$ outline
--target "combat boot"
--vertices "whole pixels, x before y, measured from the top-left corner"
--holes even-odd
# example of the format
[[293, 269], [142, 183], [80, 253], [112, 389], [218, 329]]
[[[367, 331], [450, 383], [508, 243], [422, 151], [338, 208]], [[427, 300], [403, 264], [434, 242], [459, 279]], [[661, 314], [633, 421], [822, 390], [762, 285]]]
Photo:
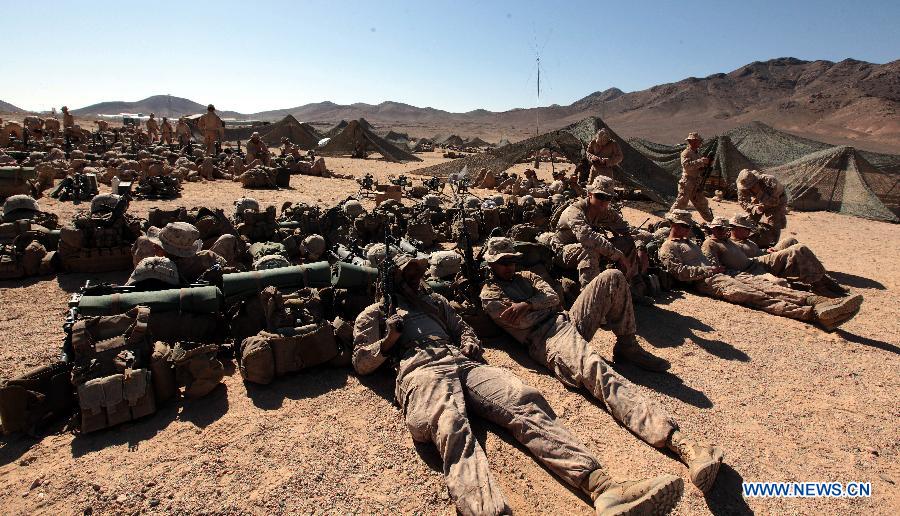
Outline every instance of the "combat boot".
[[679, 430], [675, 430], [667, 443], [668, 448], [677, 454], [681, 460], [688, 466], [691, 482], [700, 490], [705, 493], [712, 487], [725, 454], [719, 448], [712, 446], [702, 446], [686, 438]]
[[600, 516], [649, 515], [663, 515], [669, 513], [677, 504], [683, 492], [683, 479], [672, 475], [664, 475], [649, 479], [630, 481], [614, 481], [600, 470], [596, 470], [589, 475], [583, 489], [591, 498], [594, 504], [596, 514]]
[[854, 296], [843, 298], [831, 299], [820, 296], [811, 296], [807, 299], [807, 303], [813, 307], [816, 315], [817, 320], [823, 329], [830, 332], [851, 319], [857, 314], [863, 301], [863, 297], [860, 293]]
[[629, 335], [618, 337], [613, 349], [613, 362], [629, 362], [636, 366], [649, 371], [658, 372], [663, 372], [668, 370], [671, 365], [667, 360], [657, 357], [643, 349], [638, 342], [635, 335]]
[[813, 291], [821, 295], [831, 297], [844, 297], [850, 294], [850, 290], [840, 284], [826, 273], [821, 279], [812, 285]]

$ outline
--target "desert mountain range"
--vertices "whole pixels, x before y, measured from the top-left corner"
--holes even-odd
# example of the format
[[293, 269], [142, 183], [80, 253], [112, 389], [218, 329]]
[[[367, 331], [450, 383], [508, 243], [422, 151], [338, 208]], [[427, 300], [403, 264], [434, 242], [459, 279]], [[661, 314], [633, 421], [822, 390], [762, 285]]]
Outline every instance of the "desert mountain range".
[[[341, 105], [326, 101], [289, 108], [245, 114], [222, 111], [223, 116], [235, 116], [274, 121], [290, 113], [299, 120], [328, 125], [343, 119], [365, 118], [377, 127], [396, 129], [418, 137], [451, 132], [493, 141], [505, 138], [515, 140], [534, 135], [538, 118], [541, 131], [559, 128], [591, 115], [600, 116], [622, 136], [643, 138], [664, 143], [677, 143], [692, 129], [708, 134], [717, 134], [755, 119], [782, 130], [835, 144], [847, 144], [874, 151], [900, 153], [900, 60], [878, 64], [849, 59], [838, 62], [780, 58], [762, 62], [754, 62], [727, 73], [717, 73], [704, 78], [689, 78], [629, 93], [614, 88], [595, 92], [566, 106], [554, 105], [544, 107], [493, 112], [481, 109], [463, 113], [453, 113], [429, 107], [422, 108], [390, 101], [375, 105], [360, 103]], [[76, 115], [86, 116], [100, 113], [141, 112], [169, 116], [202, 112], [206, 105], [178, 97], [159, 95], [135, 102], [105, 102], [73, 110]], [[11, 105], [2, 103], [0, 112]]]

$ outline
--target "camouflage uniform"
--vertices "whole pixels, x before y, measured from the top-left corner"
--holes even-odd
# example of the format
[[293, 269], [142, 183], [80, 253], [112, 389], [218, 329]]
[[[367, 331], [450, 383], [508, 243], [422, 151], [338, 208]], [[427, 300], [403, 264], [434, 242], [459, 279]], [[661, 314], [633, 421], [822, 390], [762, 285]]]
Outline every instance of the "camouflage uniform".
[[[683, 171], [678, 184], [678, 191], [671, 209], [686, 209], [689, 203], [693, 204], [704, 220], [712, 221], [713, 215], [703, 191], [699, 187], [702, 172], [706, 165], [700, 155], [688, 145], [680, 154], [680, 160]], [[696, 139], [703, 140], [695, 133], [691, 133], [687, 140]]]
[[[673, 420], [659, 407], [641, 394], [635, 386], [617, 373], [612, 368], [589, 343], [601, 324], [618, 336], [629, 336], [635, 334], [635, 321], [628, 284], [620, 270], [607, 270], [592, 280], [567, 312], [561, 310], [559, 297], [552, 287], [537, 275], [527, 271], [518, 272], [510, 282], [495, 278], [487, 281], [481, 291], [481, 299], [485, 312], [502, 328], [519, 342], [527, 346], [531, 357], [551, 370], [562, 383], [570, 387], [584, 387], [596, 398], [604, 403], [611, 415], [644, 441], [656, 447], [663, 447], [677, 427]], [[499, 315], [511, 305], [523, 301], [529, 302], [530, 310], [513, 324], [503, 319]]]
[[[590, 172], [588, 183], [593, 182], [594, 178], [600, 175], [612, 178], [614, 171], [614, 167], [620, 164], [623, 160], [623, 154], [620, 146], [617, 141], [611, 139], [605, 129], [601, 129], [595, 138], [589, 142], [587, 149], [587, 157], [591, 164]], [[595, 162], [595, 158], [602, 161]]]
[[[625, 259], [632, 265], [632, 271], [637, 272], [638, 257], [637, 246], [643, 245], [643, 238], [639, 239], [636, 246], [634, 239], [630, 235], [632, 229], [617, 210], [611, 209], [595, 214], [592, 218], [588, 213], [588, 201], [583, 199], [573, 203], [562, 212], [556, 227], [556, 232], [552, 240], [552, 244], [557, 253], [557, 260], [561, 266], [578, 270], [580, 284], [584, 287], [600, 273], [601, 258], [608, 262], [616, 262]], [[617, 236], [609, 237], [607, 231]]]
[[762, 310], [772, 314], [808, 322], [816, 322], [816, 316], [809, 293], [795, 290], [789, 288], [772, 276], [741, 273], [734, 275], [712, 272], [712, 268], [720, 264], [704, 256], [700, 247], [688, 239], [674, 239], [670, 238], [663, 243], [659, 251], [659, 257], [667, 271], [678, 280], [690, 283], [697, 292], [712, 297]]
[[173, 128], [168, 119], [164, 118], [160, 126], [160, 135], [161, 133], [160, 142], [167, 145], [172, 144], [172, 140]]
[[222, 121], [215, 112], [214, 107], [210, 105], [207, 112], [197, 120], [197, 125], [204, 137], [205, 148], [208, 155], [212, 155], [215, 150], [215, 141], [220, 141], [224, 140], [224, 125]]
[[710, 236], [704, 242], [702, 248], [703, 253], [712, 263], [718, 263], [731, 271], [744, 272], [755, 275], [769, 273], [780, 278], [812, 284], [818, 283], [826, 274], [825, 267], [812, 251], [806, 245], [796, 244], [785, 249], [768, 253], [761, 253], [755, 256], [748, 256], [743, 248], [730, 239], [720, 240]]
[[750, 216], [754, 220], [762, 225], [755, 240], [764, 247], [769, 247], [779, 241], [781, 230], [787, 226], [787, 218], [786, 220], [788, 197], [783, 185], [778, 179], [771, 175], [751, 170], [743, 169], [737, 179], [737, 187], [738, 203]]
[[[420, 294], [413, 304], [403, 296], [398, 296], [398, 314], [405, 311], [402, 335], [395, 347], [403, 350], [397, 370], [395, 395], [404, 414], [407, 426], [416, 442], [433, 442], [443, 460], [443, 469], [449, 492], [462, 515], [509, 514], [510, 509], [498, 484], [491, 476], [486, 455], [474, 436], [468, 420], [468, 411], [506, 428], [549, 469], [575, 488], [583, 487], [592, 473], [601, 467], [596, 457], [574, 436], [562, 426], [541, 394], [507, 370], [486, 365], [465, 356], [460, 349], [478, 347], [479, 341], [473, 330], [451, 308], [447, 300], [436, 294]], [[381, 351], [382, 332], [379, 325], [384, 318], [380, 304], [373, 304], [364, 310], [355, 321], [353, 364], [358, 374], [371, 374], [389, 359]]]
[[159, 134], [159, 124], [155, 117], [155, 115], [151, 113], [150, 118], [146, 121], [147, 131], [149, 135], [149, 139], [151, 143], [156, 141]]

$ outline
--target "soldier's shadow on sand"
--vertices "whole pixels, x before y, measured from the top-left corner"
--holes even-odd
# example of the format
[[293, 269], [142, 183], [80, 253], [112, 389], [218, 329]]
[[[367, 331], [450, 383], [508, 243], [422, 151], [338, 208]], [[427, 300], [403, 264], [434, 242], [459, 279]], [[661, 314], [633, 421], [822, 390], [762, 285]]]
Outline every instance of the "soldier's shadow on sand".
[[668, 347], [676, 347], [682, 345], [685, 339], [689, 339], [699, 347], [711, 354], [722, 359], [749, 362], [750, 358], [746, 353], [721, 340], [713, 340], [702, 337], [698, 332], [710, 332], [713, 328], [696, 318], [661, 308], [659, 305], [652, 306], [635, 306], [638, 334], [655, 347], [661, 348]]
[[890, 343], [854, 334], [840, 328], [835, 331], [836, 333], [849, 342], [877, 348], [895, 354], [900, 354], [900, 347]]
[[203, 428], [221, 418], [228, 411], [228, 392], [226, 384], [220, 384], [203, 398], [193, 400], [182, 398], [170, 401], [157, 408], [156, 412], [142, 419], [115, 427], [86, 434], [77, 434], [71, 443], [72, 456], [76, 458], [112, 446], [127, 444], [130, 451], [136, 451], [142, 442], [153, 438], [175, 420], [182, 420]]
[[753, 515], [753, 511], [748, 505], [743, 497], [742, 485], [744, 480], [742, 476], [727, 463], [723, 463], [720, 467], [715, 483], [709, 492], [704, 495], [706, 503], [712, 514], [719, 515]]
[[645, 371], [629, 364], [614, 364], [614, 369], [631, 382], [664, 394], [701, 409], [713, 408], [714, 404], [704, 393], [687, 385], [676, 375], [669, 373], [655, 373]]
[[349, 373], [349, 369], [345, 367], [336, 368], [318, 367], [277, 378], [271, 383], [267, 385], [260, 385], [244, 382], [247, 395], [255, 406], [264, 410], [275, 410], [281, 407], [285, 399], [297, 400], [316, 397], [330, 391], [340, 389], [346, 385]]
[[886, 287], [881, 283], [875, 280], [852, 274], [843, 272], [829, 271], [828, 274], [841, 284], [850, 286], [856, 288], [867, 289], [886, 290]]

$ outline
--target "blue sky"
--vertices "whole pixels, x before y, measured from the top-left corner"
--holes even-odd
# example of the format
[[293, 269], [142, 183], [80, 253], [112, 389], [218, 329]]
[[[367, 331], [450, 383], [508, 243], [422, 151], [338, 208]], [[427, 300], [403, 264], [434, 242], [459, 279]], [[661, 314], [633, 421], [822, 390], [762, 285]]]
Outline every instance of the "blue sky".
[[28, 109], [48, 109], [52, 106], [80, 107], [104, 100], [136, 100], [155, 94], [170, 94], [243, 112], [291, 107], [327, 99], [339, 103], [396, 101], [454, 111], [532, 107], [536, 104], [535, 56], [540, 52], [542, 64], [541, 105], [570, 103], [594, 91], [614, 86], [630, 92], [688, 77], [727, 72], [752, 61], [786, 56], [837, 61], [848, 57], [882, 63], [900, 58], [900, 1], [710, 1], [656, 2], [558, 1], [554, 2], [334, 1], [328, 2], [253, 1], [35, 2], [0, 0], [6, 46], [0, 65], [0, 99]]

